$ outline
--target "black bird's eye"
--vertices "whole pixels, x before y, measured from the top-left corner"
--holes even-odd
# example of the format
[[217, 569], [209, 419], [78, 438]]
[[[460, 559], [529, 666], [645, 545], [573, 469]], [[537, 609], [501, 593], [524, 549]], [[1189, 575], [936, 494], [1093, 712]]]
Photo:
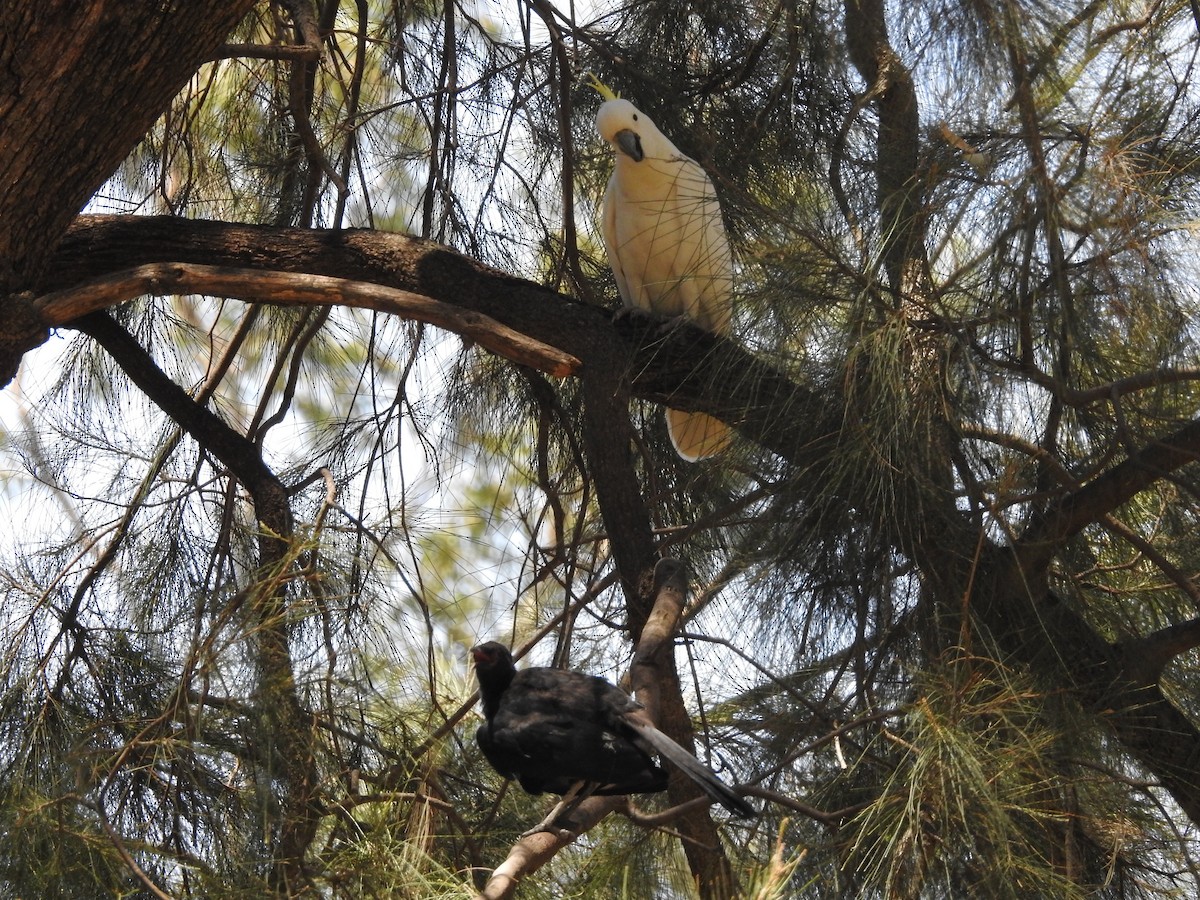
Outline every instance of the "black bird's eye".
[[633, 117], [633, 121], [638, 121], [638, 116], [637, 114], [633, 114], [632, 119]]

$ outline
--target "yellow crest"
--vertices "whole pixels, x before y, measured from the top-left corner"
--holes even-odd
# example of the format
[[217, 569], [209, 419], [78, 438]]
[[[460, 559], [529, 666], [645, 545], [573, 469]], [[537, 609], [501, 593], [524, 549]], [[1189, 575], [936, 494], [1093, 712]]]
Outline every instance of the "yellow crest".
[[584, 82], [598, 92], [605, 101], [614, 100], [619, 98], [619, 94], [615, 93], [592, 73], [589, 72], [584, 74]]

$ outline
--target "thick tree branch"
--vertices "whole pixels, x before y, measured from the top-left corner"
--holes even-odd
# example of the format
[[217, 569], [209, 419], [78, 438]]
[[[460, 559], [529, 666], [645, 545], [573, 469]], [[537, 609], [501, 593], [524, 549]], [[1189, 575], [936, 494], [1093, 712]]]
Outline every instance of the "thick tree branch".
[[[513, 896], [521, 881], [550, 861], [560, 851], [574, 840], [562, 833], [551, 834], [543, 831], [522, 838], [514, 844], [504, 862], [493, 871], [484, 888], [477, 896], [477, 900], [502, 900]], [[572, 814], [572, 820], [578, 827], [578, 834], [584, 834], [610, 813], [622, 807], [626, 799], [621, 796], [593, 796], [581, 803]]]
[[630, 638], [637, 645], [651, 600], [642, 594], [642, 575], [654, 565], [655, 551], [650, 513], [641, 491], [630, 450], [635, 435], [629, 417], [629, 348], [612, 333], [605, 329], [595, 334], [593, 346], [585, 359], [582, 383], [583, 407], [582, 411], [583, 443], [603, 520], [625, 597]]
[[847, 47], [851, 60], [868, 86], [866, 94], [875, 102], [879, 116], [876, 160], [877, 200], [882, 238], [882, 258], [893, 290], [902, 291], [912, 287], [912, 280], [905, 277], [909, 264], [920, 259], [923, 235], [921, 191], [917, 171], [919, 152], [919, 114], [915, 88], [911, 74], [890, 43], [883, 0], [845, 0], [844, 10]]
[[1161, 629], [1143, 637], [1123, 641], [1117, 645], [1126, 670], [1130, 675], [1131, 681], [1136, 684], [1156, 684], [1166, 666], [1179, 655], [1200, 647], [1200, 618], [1193, 619]]
[[95, 0], [82, 9], [74, 0], [41, 0], [35, 3], [0, 3], [0, 199], [0, 222], [22, 222], [22, 226], [0, 229], [0, 294], [28, 287], [42, 269], [49, 254], [78, 211], [139, 142], [204, 61], [211, 58], [226, 36], [254, 5], [255, 0], [216, 0], [206, 3], [131, 3], [127, 0]]
[[438, 326], [467, 338], [511, 360], [561, 378], [578, 372], [580, 361], [545, 344], [532, 340], [484, 315], [406, 291], [334, 277], [243, 268], [173, 263], [150, 263], [39, 297], [34, 305], [47, 329], [63, 326], [84, 315], [139, 297], [194, 293], [276, 305], [341, 306], [370, 309]]
[[[694, 729], [684, 701], [674, 653], [674, 638], [679, 628], [687, 597], [688, 575], [686, 566], [676, 559], [664, 558], [655, 565], [652, 594], [655, 602], [638, 641], [630, 673], [634, 691], [660, 729], [690, 752], [695, 753]], [[691, 780], [671, 769], [667, 799], [680, 811], [674, 822], [683, 839], [683, 847], [702, 897], [706, 900], [720, 900], [737, 896], [737, 886], [728, 858], [723, 851], [719, 832], [711, 816], [711, 801], [688, 804], [701, 798], [702, 792]]]
[[661, 699], [661, 681], [657, 671], [673, 650], [673, 640], [678, 628], [685, 605], [688, 585], [688, 571], [683, 563], [673, 558], [663, 558], [655, 565], [653, 595], [656, 600], [641, 634], [630, 669], [632, 689], [639, 702], [644, 706], [653, 721], [660, 721]]
[[821, 466], [833, 449], [842, 423], [842, 409], [828, 392], [794, 382], [732, 342], [686, 326], [662, 333], [661, 323], [631, 316], [614, 323], [607, 311], [481, 264], [439, 244], [402, 235], [360, 230], [330, 231], [265, 227], [167, 217], [81, 216], [71, 229], [38, 286], [41, 293], [56, 292], [153, 263], [214, 266], [335, 278], [402, 291], [484, 316], [525, 337], [534, 346], [544, 345], [580, 362], [580, 372], [621, 365], [631, 395], [717, 415], [757, 443], [803, 467]]

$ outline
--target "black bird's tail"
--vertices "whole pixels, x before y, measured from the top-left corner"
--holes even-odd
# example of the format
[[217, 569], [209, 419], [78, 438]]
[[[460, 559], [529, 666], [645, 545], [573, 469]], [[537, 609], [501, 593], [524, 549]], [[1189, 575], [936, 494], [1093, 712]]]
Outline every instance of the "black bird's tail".
[[661, 731], [649, 724], [635, 719], [626, 719], [627, 723], [635, 729], [636, 734], [690, 778], [711, 798], [736, 815], [742, 817], [756, 816], [756, 810], [721, 780], [718, 776], [686, 750]]

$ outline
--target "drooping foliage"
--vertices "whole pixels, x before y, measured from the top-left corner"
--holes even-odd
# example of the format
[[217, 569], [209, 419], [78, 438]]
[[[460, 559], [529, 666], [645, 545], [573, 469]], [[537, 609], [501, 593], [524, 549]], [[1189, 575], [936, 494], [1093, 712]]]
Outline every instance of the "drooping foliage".
[[[95, 279], [158, 263], [238, 290], [172, 294], [159, 268], [119, 303], [94, 301], [28, 353], [3, 398], [3, 641], [0, 658], [0, 896], [471, 896], [544, 808], [489, 771], [476, 748], [467, 647], [489, 637], [615, 680], [631, 667], [654, 599], [648, 577], [658, 555], [684, 559], [693, 580], [673, 659], [661, 664], [663, 730], [696, 740], [701, 758], [763, 811], [750, 823], [697, 809], [649, 823], [682, 794], [636, 800], [524, 878], [520, 896], [1185, 897], [1200, 888], [1195, 827], [1200, 820], [1200, 467], [1196, 246], [1200, 22], [1189, 3], [797, 2], [409, 3], [260, 2], [139, 141], [67, 233], [60, 198], [0, 193], [0, 231], [45, 227], [42, 263], [0, 270], [0, 308], [49, 319], [71, 289], [96, 297]], [[621, 316], [596, 223], [612, 156], [594, 131], [590, 71], [633, 101], [714, 179], [737, 263], [733, 345]], [[661, 415], [666, 402], [723, 416], [739, 434], [728, 452], [692, 466], [672, 453]], [[28, 59], [0, 40], [0, 66], [53, 93], [53, 42]], [[54, 152], [22, 164], [70, 169], [79, 112], [60, 123]], [[0, 250], [35, 256], [36, 241], [0, 234]], [[374, 305], [349, 299], [363, 283], [395, 291]], [[0, 98], [0, 137], [20, 132]], [[128, 91], [147, 77], [131, 56]], [[297, 298], [323, 277], [321, 302]], [[543, 366], [549, 348], [576, 361]]]

